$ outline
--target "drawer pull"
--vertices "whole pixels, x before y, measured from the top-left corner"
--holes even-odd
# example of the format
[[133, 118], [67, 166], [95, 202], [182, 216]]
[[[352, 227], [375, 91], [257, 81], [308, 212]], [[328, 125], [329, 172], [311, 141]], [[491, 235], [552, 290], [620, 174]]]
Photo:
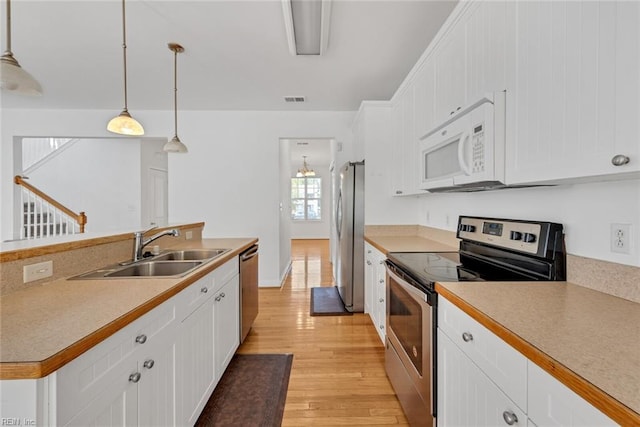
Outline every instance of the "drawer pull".
[[380, 324], [382, 325], [379, 325], [379, 329], [383, 330], [384, 329], [384, 325]]
[[468, 342], [472, 341], [473, 339], [473, 335], [471, 333], [465, 332], [462, 335], [462, 337], [463, 341]]
[[381, 283], [381, 284], [385, 282], [385, 279], [381, 279], [380, 278], [379, 283]]
[[622, 166], [627, 164], [630, 162], [630, 158], [627, 156], [621, 154], [617, 154], [619, 155], [615, 155], [611, 160], [611, 163], [615, 166]]
[[384, 300], [385, 299], [381, 298], [379, 300], [380, 303], [384, 302]]
[[129, 381], [134, 383], [138, 383], [140, 380], [141, 376], [142, 375], [138, 372], [135, 373], [130, 375], [129, 377]]
[[224, 292], [219, 295], [223, 298], [226, 296]]
[[372, 265], [371, 261], [368, 260], [366, 261], [367, 265]]
[[151, 359], [147, 360], [143, 363], [144, 368], [150, 369], [153, 368], [155, 361]]
[[518, 421], [516, 414], [510, 411], [504, 411], [503, 414], [503, 418], [507, 425], [513, 425], [517, 423]]
[[221, 296], [216, 296], [215, 299], [216, 303], [217, 302], [221, 301]]
[[206, 294], [208, 292], [208, 288], [206, 287], [202, 287], [201, 290], [201, 292]]
[[137, 336], [135, 340], [136, 343], [144, 344], [147, 340], [147, 336], [143, 334]]

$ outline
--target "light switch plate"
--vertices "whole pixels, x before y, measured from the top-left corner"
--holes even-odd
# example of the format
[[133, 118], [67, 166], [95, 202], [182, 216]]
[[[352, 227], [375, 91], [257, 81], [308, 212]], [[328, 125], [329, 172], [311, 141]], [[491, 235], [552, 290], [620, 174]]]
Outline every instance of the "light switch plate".
[[53, 266], [52, 261], [45, 261], [47, 262], [36, 263], [38, 264], [25, 265], [23, 268], [23, 282], [25, 283], [34, 281], [42, 279], [47, 277], [51, 277], [53, 273]]

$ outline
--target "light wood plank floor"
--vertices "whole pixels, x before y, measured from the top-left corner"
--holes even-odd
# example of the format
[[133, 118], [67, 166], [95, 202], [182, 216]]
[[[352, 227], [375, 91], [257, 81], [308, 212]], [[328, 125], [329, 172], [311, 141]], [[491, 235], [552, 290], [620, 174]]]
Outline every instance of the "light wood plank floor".
[[310, 288], [318, 286], [333, 286], [332, 268], [329, 257], [329, 240], [293, 240], [292, 245], [292, 269], [282, 288], [261, 288], [259, 314], [249, 335], [238, 351], [242, 353], [293, 353], [294, 357], [283, 420], [283, 426], [322, 425], [364, 425], [369, 426], [408, 425], [400, 405], [386, 376], [384, 368], [384, 348], [368, 315], [360, 313], [352, 316], [309, 316]]

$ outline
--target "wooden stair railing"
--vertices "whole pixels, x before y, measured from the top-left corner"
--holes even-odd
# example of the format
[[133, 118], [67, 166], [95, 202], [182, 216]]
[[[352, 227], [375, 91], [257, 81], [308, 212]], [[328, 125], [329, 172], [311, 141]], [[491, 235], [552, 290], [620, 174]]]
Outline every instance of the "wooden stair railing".
[[34, 186], [26, 182], [22, 176], [14, 176], [14, 183], [22, 187], [22, 203], [23, 211], [21, 217], [21, 238], [31, 238], [67, 234], [84, 233], [87, 220], [85, 212], [76, 213], [65, 206]]

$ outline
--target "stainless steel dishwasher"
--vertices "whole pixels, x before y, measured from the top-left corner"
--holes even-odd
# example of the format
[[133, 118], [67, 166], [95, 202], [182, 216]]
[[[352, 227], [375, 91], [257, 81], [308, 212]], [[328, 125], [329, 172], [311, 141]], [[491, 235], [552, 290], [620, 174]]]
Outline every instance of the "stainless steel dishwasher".
[[240, 342], [242, 343], [246, 337], [258, 313], [258, 307], [259, 303], [258, 294], [258, 246], [254, 245], [240, 254], [240, 283], [241, 287], [240, 298]]

